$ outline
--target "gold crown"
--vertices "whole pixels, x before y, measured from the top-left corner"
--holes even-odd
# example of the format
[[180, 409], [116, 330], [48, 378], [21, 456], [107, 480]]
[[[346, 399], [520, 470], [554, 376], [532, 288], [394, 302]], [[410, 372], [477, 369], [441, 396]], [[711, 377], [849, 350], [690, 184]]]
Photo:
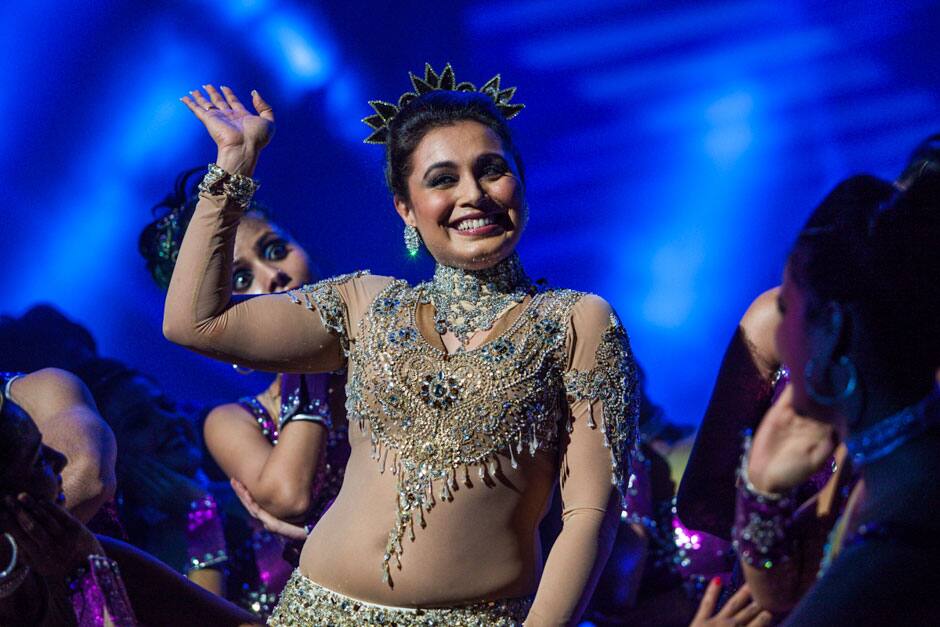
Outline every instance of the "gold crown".
[[440, 74], [436, 73], [429, 63], [425, 63], [424, 79], [410, 72], [408, 73], [415, 91], [406, 92], [399, 97], [397, 105], [379, 100], [368, 101], [376, 113], [361, 120], [374, 131], [363, 141], [369, 144], [385, 144], [388, 139], [388, 126], [402, 108], [416, 98], [436, 90], [471, 92], [479, 92], [489, 96], [505, 119], [512, 119], [526, 106], [522, 104], [511, 104], [510, 101], [516, 91], [516, 86], [504, 89], [500, 87], [501, 76], [498, 74], [485, 83], [479, 90], [470, 82], [456, 82], [454, 72], [449, 62]]

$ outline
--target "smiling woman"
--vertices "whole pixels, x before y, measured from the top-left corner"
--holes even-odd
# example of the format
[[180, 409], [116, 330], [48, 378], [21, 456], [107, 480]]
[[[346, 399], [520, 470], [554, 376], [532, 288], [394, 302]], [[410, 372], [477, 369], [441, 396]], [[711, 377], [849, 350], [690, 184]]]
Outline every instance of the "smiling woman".
[[[344, 482], [336, 500], [308, 537], [297, 568], [270, 624], [360, 624], [391, 620], [397, 624], [540, 625], [577, 622], [610, 551], [636, 438], [636, 371], [626, 334], [611, 306], [599, 297], [563, 289], [536, 289], [515, 251], [525, 224], [524, 176], [507, 121], [523, 107], [509, 102], [516, 89], [503, 89], [497, 76], [478, 90], [470, 83], [457, 83], [450, 65], [439, 75], [427, 65], [424, 77], [412, 76], [413, 88], [394, 104], [374, 100], [368, 142], [386, 144], [386, 177], [410, 244], [420, 236], [437, 263], [434, 278], [418, 285], [361, 272], [331, 279], [282, 294], [234, 299], [229, 279], [239, 220], [257, 186], [251, 178], [261, 150], [272, 137], [274, 116], [271, 107], [253, 91], [253, 115], [227, 87], [192, 93], [182, 99], [217, 143], [218, 157], [200, 187], [200, 200], [180, 250], [167, 298], [163, 330], [169, 339], [212, 357], [263, 369], [323, 372], [346, 366], [351, 451]], [[561, 484], [563, 528], [543, 569], [536, 533], [558, 480]]]

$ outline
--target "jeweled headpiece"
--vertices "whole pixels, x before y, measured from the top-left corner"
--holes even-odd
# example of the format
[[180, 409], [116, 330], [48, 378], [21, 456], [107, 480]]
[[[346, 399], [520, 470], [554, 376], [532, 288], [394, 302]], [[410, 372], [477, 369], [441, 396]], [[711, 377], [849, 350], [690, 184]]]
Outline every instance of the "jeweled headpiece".
[[375, 110], [375, 114], [362, 119], [373, 131], [363, 142], [370, 144], [385, 144], [388, 140], [388, 126], [402, 108], [418, 97], [436, 90], [466, 92], [478, 92], [489, 96], [505, 119], [512, 119], [526, 106], [522, 103], [510, 104], [517, 87], [501, 88], [500, 83], [502, 77], [498, 74], [485, 83], [479, 90], [470, 82], [456, 82], [454, 72], [449, 62], [440, 74], [436, 73], [429, 63], [425, 63], [424, 79], [410, 72], [409, 74], [414, 91], [406, 92], [399, 97], [397, 105], [389, 102], [378, 100], [369, 101], [369, 105]]

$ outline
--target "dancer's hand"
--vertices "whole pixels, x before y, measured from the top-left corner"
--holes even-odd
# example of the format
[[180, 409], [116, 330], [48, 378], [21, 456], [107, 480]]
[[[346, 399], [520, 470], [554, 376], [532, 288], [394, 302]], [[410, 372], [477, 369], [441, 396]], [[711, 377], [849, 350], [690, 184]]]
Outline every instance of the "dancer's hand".
[[208, 100], [198, 89], [180, 99], [205, 126], [218, 148], [217, 164], [231, 174], [252, 175], [259, 153], [270, 141], [275, 129], [273, 109], [261, 97], [257, 91], [252, 91], [252, 104], [256, 113], [250, 112], [240, 101], [231, 89], [225, 86], [221, 86], [221, 93], [212, 85], [205, 85], [204, 89], [208, 95]]
[[792, 388], [788, 385], [777, 400], [766, 413], [754, 435], [751, 445], [748, 472], [751, 483], [760, 491], [772, 493], [784, 493], [806, 481], [830, 458], [836, 445], [835, 431], [831, 425], [798, 415], [792, 407]]
[[26, 493], [22, 493], [15, 499], [11, 496], [6, 496], [0, 507], [0, 528], [12, 535], [25, 562], [39, 575], [52, 581], [62, 582], [78, 568], [86, 563], [89, 555], [104, 555], [104, 551], [95, 536], [66, 510], [55, 503], [38, 500]]
[[234, 491], [249, 514], [260, 522], [267, 531], [280, 535], [292, 540], [305, 540], [308, 532], [301, 526], [295, 525], [277, 518], [272, 515], [257, 504], [245, 486], [239, 481], [233, 478], [230, 482]]
[[705, 592], [699, 607], [689, 627], [733, 627], [737, 626], [756, 627], [763, 627], [771, 624], [772, 616], [769, 612], [762, 610], [752, 599], [747, 584], [743, 585], [728, 601], [716, 615], [715, 610], [722, 586], [720, 578], [716, 577], [710, 583]]

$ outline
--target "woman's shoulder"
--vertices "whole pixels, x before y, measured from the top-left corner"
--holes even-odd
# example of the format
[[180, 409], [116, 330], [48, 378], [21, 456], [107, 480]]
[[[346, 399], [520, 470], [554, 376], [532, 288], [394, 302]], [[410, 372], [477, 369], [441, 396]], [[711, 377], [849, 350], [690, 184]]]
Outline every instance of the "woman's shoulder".
[[542, 291], [543, 296], [550, 304], [559, 306], [576, 329], [597, 329], [601, 331], [606, 329], [613, 323], [619, 324], [619, 319], [614, 309], [607, 300], [597, 294], [565, 288], [553, 288]]
[[392, 284], [402, 283], [391, 276], [375, 275], [368, 270], [359, 271], [337, 275], [314, 282], [288, 292], [289, 297], [296, 302], [315, 301], [322, 306], [328, 303], [336, 301], [337, 295], [349, 308], [356, 308], [368, 306], [380, 293]]
[[370, 270], [365, 269], [352, 272], [340, 274], [318, 280], [291, 291], [298, 292], [305, 292], [309, 293], [329, 288], [349, 287], [362, 288], [376, 287], [380, 288], [395, 280], [394, 277], [372, 274]]
[[204, 430], [226, 430], [236, 424], [254, 425], [256, 418], [251, 408], [257, 408], [258, 412], [267, 412], [266, 408], [254, 397], [244, 397], [236, 401], [215, 406], [207, 413], [203, 424]]
[[781, 319], [777, 304], [780, 289], [779, 286], [763, 292], [751, 303], [739, 322], [739, 327], [747, 343], [748, 348], [751, 353], [759, 362], [762, 367], [769, 372], [773, 372], [779, 365], [780, 360], [776, 352], [775, 339], [775, 333]]

